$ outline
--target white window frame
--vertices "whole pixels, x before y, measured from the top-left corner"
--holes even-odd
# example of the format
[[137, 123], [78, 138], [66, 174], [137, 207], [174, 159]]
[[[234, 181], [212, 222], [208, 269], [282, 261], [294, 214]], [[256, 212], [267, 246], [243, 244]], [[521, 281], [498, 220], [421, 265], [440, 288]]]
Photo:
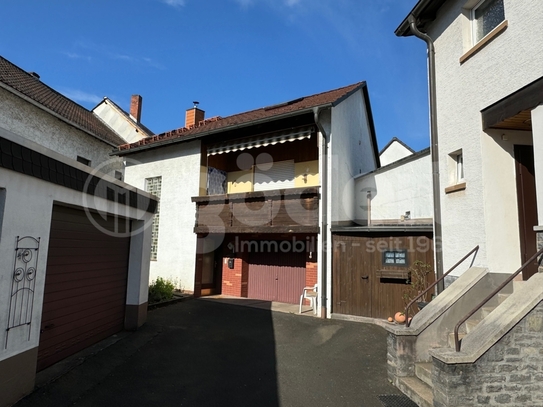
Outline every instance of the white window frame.
[[[482, 37], [478, 39], [477, 38], [477, 26], [478, 22], [475, 16], [478, 9], [486, 3], [495, 0], [480, 0], [470, 11], [470, 16], [472, 44], [473, 45], [477, 44], [479, 42], [489, 34], [495, 28], [499, 25], [499, 24]], [[505, 21], [505, 16], [504, 14], [504, 19], [501, 21]], [[499, 0], [497, 1], [502, 1], [503, 4], [503, 0]]]

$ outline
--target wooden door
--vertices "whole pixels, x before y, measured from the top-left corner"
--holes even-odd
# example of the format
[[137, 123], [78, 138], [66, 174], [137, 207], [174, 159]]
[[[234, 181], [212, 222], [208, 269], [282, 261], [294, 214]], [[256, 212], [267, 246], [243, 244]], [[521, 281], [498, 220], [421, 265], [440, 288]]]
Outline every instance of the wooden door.
[[[516, 163], [517, 193], [519, 224], [520, 247], [521, 253], [521, 262], [524, 263], [537, 252], [537, 239], [533, 227], [538, 225], [537, 204], [535, 181], [534, 159], [533, 146], [523, 145], [515, 145], [514, 150]], [[537, 261], [535, 261], [523, 270], [523, 280], [526, 280], [538, 271]]]
[[365, 256], [366, 248], [371, 238], [333, 235], [333, 287], [332, 312], [342, 314], [370, 317], [372, 316], [372, 287], [375, 276], [372, 264], [372, 256]]

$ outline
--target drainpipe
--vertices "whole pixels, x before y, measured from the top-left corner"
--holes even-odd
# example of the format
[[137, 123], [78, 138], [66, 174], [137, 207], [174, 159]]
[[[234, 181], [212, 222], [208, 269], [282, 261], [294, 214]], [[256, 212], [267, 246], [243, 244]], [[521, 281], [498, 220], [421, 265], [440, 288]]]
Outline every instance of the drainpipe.
[[[431, 153], [432, 167], [433, 189], [434, 223], [434, 242], [436, 261], [436, 279], [440, 279], [443, 275], [442, 231], [442, 226], [440, 200], [439, 156], [438, 149], [437, 107], [436, 94], [435, 48], [432, 39], [426, 34], [418, 30], [416, 23], [416, 19], [412, 14], [408, 16], [411, 32], [418, 38], [426, 42], [427, 46], [428, 58], [429, 93], [430, 109], [430, 121]], [[438, 294], [445, 288], [442, 280], [437, 286]]]
[[322, 216], [321, 223], [321, 231], [322, 241], [320, 257], [320, 261], [322, 265], [321, 270], [321, 285], [318, 291], [320, 296], [318, 301], [321, 306], [321, 318], [326, 318], [327, 314], [327, 250], [332, 246], [327, 242], [328, 234], [328, 222], [327, 218], [328, 202], [328, 151], [327, 136], [323, 126], [322, 125], [319, 120], [319, 115], [323, 107], [318, 107], [313, 109], [314, 117], [314, 121], [322, 136], [320, 148], [322, 164], [321, 187], [321, 204], [320, 204]]

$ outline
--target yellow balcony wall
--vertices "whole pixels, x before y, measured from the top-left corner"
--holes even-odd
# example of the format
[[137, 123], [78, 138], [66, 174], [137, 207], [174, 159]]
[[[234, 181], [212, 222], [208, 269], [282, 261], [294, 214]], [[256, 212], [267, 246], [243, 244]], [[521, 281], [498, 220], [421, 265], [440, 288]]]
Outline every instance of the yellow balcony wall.
[[235, 193], [252, 192], [253, 188], [253, 173], [251, 169], [246, 171], [240, 171], [232, 172], [228, 173], [227, 177], [228, 191], [229, 194]]
[[320, 182], [318, 170], [318, 160], [314, 160], [316, 161], [311, 161], [295, 163], [295, 186], [296, 188], [300, 187], [319, 186]]

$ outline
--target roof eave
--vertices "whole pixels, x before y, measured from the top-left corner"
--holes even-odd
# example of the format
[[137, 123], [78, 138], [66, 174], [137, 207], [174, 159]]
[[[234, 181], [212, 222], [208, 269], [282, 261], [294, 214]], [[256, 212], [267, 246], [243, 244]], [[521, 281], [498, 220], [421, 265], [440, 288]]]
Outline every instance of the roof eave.
[[172, 144], [191, 141], [203, 138], [210, 135], [255, 125], [263, 124], [308, 113], [312, 113], [314, 108], [320, 108], [333, 107], [335, 102], [333, 102], [302, 109], [294, 112], [290, 112], [275, 116], [242, 123], [202, 132], [192, 135], [177, 137], [141, 146], [131, 148], [124, 151], [116, 150], [109, 154], [112, 155], [123, 156], [155, 148], [157, 148]]
[[117, 144], [111, 142], [94, 133], [89, 130], [84, 128], [76, 123], [55, 112], [48, 108], [31, 98], [18, 91], [10, 86], [0, 81], [0, 87], [4, 89], [18, 97], [30, 103], [40, 109], [64, 122], [77, 129], [84, 132], [97, 139], [105, 143], [114, 147], [118, 147]]
[[404, 19], [395, 31], [395, 35], [399, 37], [405, 37], [412, 36], [409, 20], [409, 16], [414, 16], [417, 21], [417, 25], [419, 29], [424, 32], [427, 24], [435, 20], [437, 10], [448, 0], [419, 0], [418, 2]]

